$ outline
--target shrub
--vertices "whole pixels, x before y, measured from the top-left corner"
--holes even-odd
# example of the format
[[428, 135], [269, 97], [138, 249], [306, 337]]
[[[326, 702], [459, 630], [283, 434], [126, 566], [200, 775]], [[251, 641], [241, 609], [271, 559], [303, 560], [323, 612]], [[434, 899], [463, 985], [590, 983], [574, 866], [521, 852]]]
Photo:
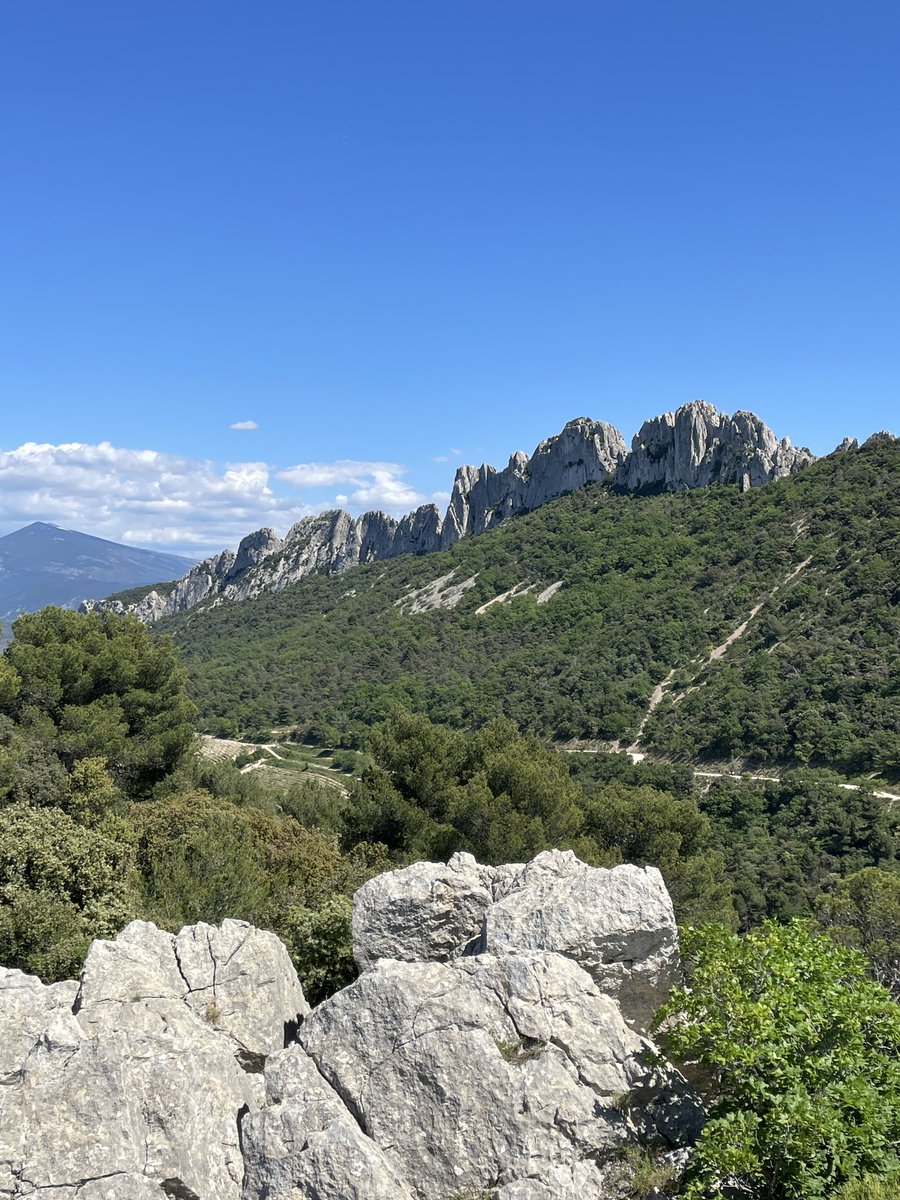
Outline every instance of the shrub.
[[683, 946], [690, 969], [689, 986], [676, 990], [657, 1018], [665, 1048], [675, 1056], [699, 1062], [709, 1073], [709, 1119], [688, 1166], [685, 1195], [695, 1199], [727, 1195], [729, 1189], [760, 1200], [797, 1200], [828, 1195], [839, 1184], [866, 1175], [885, 1176], [898, 1167], [896, 1148], [900, 1139], [900, 1010], [886, 990], [868, 978], [865, 956], [813, 933], [806, 922], [796, 921], [784, 926], [768, 923], [742, 938], [717, 925], [686, 932]]
[[304, 994], [311, 1004], [317, 1004], [353, 981], [356, 976], [356, 968], [352, 953], [351, 930], [352, 903], [346, 896], [336, 895], [327, 900], [319, 909], [299, 907], [290, 912], [282, 930], [282, 935], [291, 953], [304, 989]]

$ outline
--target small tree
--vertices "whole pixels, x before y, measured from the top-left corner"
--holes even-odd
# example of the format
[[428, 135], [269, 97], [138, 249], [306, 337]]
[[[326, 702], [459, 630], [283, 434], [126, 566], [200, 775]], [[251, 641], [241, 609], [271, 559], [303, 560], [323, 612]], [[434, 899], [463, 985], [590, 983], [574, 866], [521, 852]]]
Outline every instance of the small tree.
[[760, 1200], [798, 1200], [827, 1195], [843, 1182], [866, 1175], [884, 1176], [897, 1168], [900, 1137], [900, 1010], [884, 988], [868, 979], [865, 956], [813, 933], [806, 922], [796, 921], [784, 926], [768, 923], [742, 938], [717, 925], [687, 931], [683, 939], [690, 985], [676, 990], [657, 1018], [664, 1047], [677, 1058], [698, 1062], [708, 1073], [709, 1119], [688, 1167], [685, 1195], [695, 1200], [737, 1194]]
[[175, 649], [169, 638], [155, 639], [136, 618], [94, 613], [86, 615], [50, 607], [18, 618], [14, 624], [14, 639], [7, 649], [0, 674], [0, 709], [56, 754], [67, 769], [80, 759], [103, 757], [113, 778], [128, 795], [143, 796], [178, 765], [193, 741], [195, 708], [186, 695], [184, 674], [179, 667]]
[[834, 941], [862, 950], [869, 960], [872, 976], [891, 991], [895, 998], [900, 999], [900, 873], [870, 866], [841, 880], [831, 893], [818, 897], [817, 916]]

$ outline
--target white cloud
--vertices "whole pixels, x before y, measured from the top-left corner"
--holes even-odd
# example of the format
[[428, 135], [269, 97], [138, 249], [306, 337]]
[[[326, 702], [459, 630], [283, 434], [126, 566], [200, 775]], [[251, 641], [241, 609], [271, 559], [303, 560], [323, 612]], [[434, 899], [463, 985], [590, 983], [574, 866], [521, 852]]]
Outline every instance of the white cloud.
[[237, 431], [246, 431], [257, 430], [259, 427], [258, 423], [254, 420], [247, 420], [236, 422], [230, 425], [230, 429]]
[[302, 487], [329, 487], [339, 484], [351, 484], [360, 486], [377, 473], [395, 476], [403, 473], [405, 468], [395, 463], [349, 460], [339, 460], [329, 463], [310, 463], [300, 464], [277, 471], [277, 478]]
[[0, 524], [5, 532], [35, 520], [45, 520], [107, 538], [197, 555], [232, 546], [249, 531], [267, 525], [283, 529], [295, 520], [321, 508], [298, 497], [277, 495], [270, 485], [271, 469], [264, 463], [220, 464], [148, 450], [117, 448], [106, 442], [95, 445], [72, 443], [57, 445], [28, 443], [12, 451], [0, 451]]
[[401, 478], [407, 468], [397, 463], [353, 460], [339, 460], [332, 463], [315, 463], [299, 464], [275, 473], [278, 479], [302, 488], [331, 487], [338, 485], [350, 486], [355, 489], [348, 494], [344, 493], [337, 497], [337, 502], [361, 509], [383, 509], [395, 515], [401, 515], [425, 502], [425, 497]]
[[63, 444], [27, 443], [11, 451], [0, 450], [0, 535], [39, 519], [110, 539], [201, 557], [235, 544], [249, 532], [267, 525], [282, 534], [298, 519], [335, 505], [334, 495], [322, 496], [320, 489], [344, 485], [336, 503], [356, 513], [379, 507], [398, 517], [426, 500], [402, 477], [406, 468], [396, 463], [343, 460], [332, 463], [299, 464], [285, 469], [262, 462], [217, 463], [144, 449], [121, 448], [106, 442], [96, 444], [70, 443]]
[[433, 461], [436, 463], [445, 463], [449, 462], [449, 455], [438, 455], [433, 457]]

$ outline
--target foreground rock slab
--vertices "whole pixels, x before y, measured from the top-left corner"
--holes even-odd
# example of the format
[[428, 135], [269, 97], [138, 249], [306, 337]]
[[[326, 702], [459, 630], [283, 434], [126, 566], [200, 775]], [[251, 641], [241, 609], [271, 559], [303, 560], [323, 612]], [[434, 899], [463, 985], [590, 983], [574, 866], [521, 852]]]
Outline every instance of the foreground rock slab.
[[622, 1200], [622, 1149], [640, 1140], [677, 1148], [694, 1140], [703, 1117], [682, 1075], [659, 1059], [640, 1027], [678, 967], [672, 908], [657, 872], [631, 867], [594, 870], [567, 852], [550, 851], [527, 863], [486, 868], [466, 854], [385, 874], [358, 891], [352, 928], [362, 975], [311, 1012], [285, 948], [274, 935], [238, 921], [188, 926], [175, 936], [141, 920], [89, 949], [79, 981], [48, 986], [18, 971], [0, 969], [0, 1197], [57, 1200], [533, 1200]]
[[588, 867], [570, 853], [545, 852], [505, 884], [509, 892], [485, 911], [483, 949], [498, 954], [537, 949], [552, 950], [573, 959], [585, 969], [603, 993], [616, 999], [627, 1020], [644, 1032], [677, 978], [679, 963], [677, 929], [671, 901], [658, 869], [622, 865], [609, 870]]
[[365, 884], [354, 896], [352, 931], [355, 959], [363, 970], [383, 957], [409, 961], [445, 961], [457, 955], [481, 934], [485, 912], [492, 902], [493, 868], [480, 866], [471, 854], [457, 853], [447, 864], [420, 862], [409, 867], [381, 874]]
[[381, 875], [361, 888], [355, 895], [352, 927], [354, 954], [361, 970], [386, 957], [409, 961], [446, 961], [462, 955], [548, 950], [572, 959], [588, 971], [601, 992], [617, 1000], [627, 1020], [644, 1032], [675, 980], [679, 962], [676, 924], [672, 904], [658, 869], [624, 865], [611, 869], [591, 868], [569, 851], [544, 851], [529, 863], [492, 867], [480, 866], [470, 854], [455, 854], [448, 864], [422, 863]]
[[[5, 1046], [4, 1085], [0, 1090], [0, 1195], [110, 1198], [174, 1197], [178, 1200], [239, 1200], [244, 1174], [240, 1135], [241, 1117], [265, 1101], [261, 1071], [267, 1054], [283, 1046], [285, 1026], [293, 1030], [308, 1007], [285, 949], [273, 936], [241, 922], [187, 928], [176, 938], [146, 922], [134, 922], [114, 941], [96, 941], [90, 949], [79, 984], [45, 985], [18, 972], [5, 972], [0, 984], [0, 1045]], [[177, 951], [180, 939], [187, 966], [183, 972]]]
[[[300, 1042], [366, 1133], [405, 1176], [418, 1200], [437, 1200], [546, 1176], [555, 1169], [582, 1177], [583, 1195], [602, 1197], [605, 1172], [596, 1164], [639, 1132], [657, 1134], [650, 1110], [684, 1095], [685, 1086], [675, 1071], [660, 1071], [650, 1064], [650, 1044], [627, 1026], [615, 1002], [601, 993], [588, 974], [571, 960], [545, 951], [513, 955], [465, 957], [450, 963], [408, 963], [384, 958], [352, 985], [313, 1011], [300, 1030]], [[682, 1112], [687, 1126], [697, 1117], [689, 1103]]]

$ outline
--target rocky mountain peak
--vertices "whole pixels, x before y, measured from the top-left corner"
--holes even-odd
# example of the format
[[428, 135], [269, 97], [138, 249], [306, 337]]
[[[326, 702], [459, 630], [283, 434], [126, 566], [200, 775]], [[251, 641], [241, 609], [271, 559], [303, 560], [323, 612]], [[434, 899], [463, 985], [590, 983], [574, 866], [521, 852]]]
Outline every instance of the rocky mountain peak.
[[412, 553], [421, 554], [449, 548], [461, 538], [483, 533], [510, 517], [527, 513], [562, 495], [592, 483], [607, 482], [621, 491], [681, 490], [715, 483], [736, 484], [745, 490], [797, 472], [814, 458], [808, 451], [795, 449], [786, 437], [780, 441], [762, 420], [750, 412], [723, 413], [700, 399], [645, 422], [633, 439], [630, 453], [620, 432], [608, 423], [581, 416], [568, 422], [560, 433], [539, 443], [531, 456], [517, 450], [501, 470], [488, 464], [458, 467], [444, 518], [434, 504], [424, 505], [399, 520], [377, 511], [354, 517], [338, 509], [303, 518], [290, 529], [283, 542], [268, 528], [246, 536], [236, 554], [227, 551], [198, 565], [164, 597], [153, 592], [133, 606], [110, 600], [86, 606], [132, 612], [149, 622], [211, 599], [243, 599], [265, 592], [279, 591], [312, 572], [340, 573], [356, 565]]
[[667, 490], [674, 491], [717, 483], [737, 484], [744, 490], [793, 474], [812, 461], [814, 456], [807, 450], [793, 448], [787, 437], [779, 441], [769, 427], [753, 413], [738, 410], [733, 416], [720, 412], [711, 404], [698, 400], [645, 422], [632, 441], [632, 450], [617, 472], [616, 487], [629, 491]]

